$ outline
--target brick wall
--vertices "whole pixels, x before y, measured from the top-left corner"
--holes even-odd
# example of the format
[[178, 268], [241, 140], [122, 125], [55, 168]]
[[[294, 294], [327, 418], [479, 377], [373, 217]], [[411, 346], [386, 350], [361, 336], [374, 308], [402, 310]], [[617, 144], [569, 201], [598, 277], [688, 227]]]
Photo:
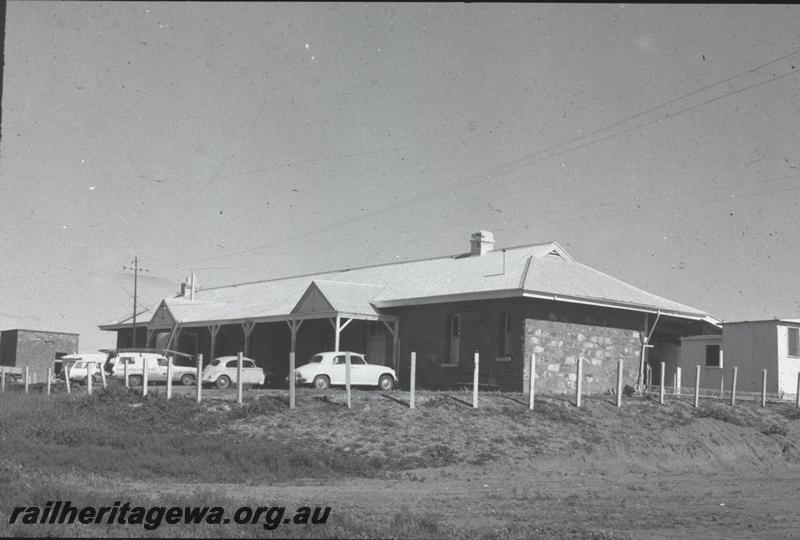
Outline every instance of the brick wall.
[[[400, 386], [407, 389], [409, 378], [410, 352], [417, 352], [417, 388], [445, 388], [459, 382], [471, 382], [473, 377], [475, 348], [480, 352], [480, 381], [497, 385], [506, 390], [519, 389], [523, 356], [523, 315], [525, 300], [520, 297], [502, 300], [458, 302], [390, 309], [386, 313], [400, 316]], [[450, 366], [450, 323], [453, 314], [461, 316], [461, 334], [458, 345], [456, 365]], [[511, 322], [510, 346], [508, 351], [502, 351], [501, 318], [505, 312], [510, 312]]]

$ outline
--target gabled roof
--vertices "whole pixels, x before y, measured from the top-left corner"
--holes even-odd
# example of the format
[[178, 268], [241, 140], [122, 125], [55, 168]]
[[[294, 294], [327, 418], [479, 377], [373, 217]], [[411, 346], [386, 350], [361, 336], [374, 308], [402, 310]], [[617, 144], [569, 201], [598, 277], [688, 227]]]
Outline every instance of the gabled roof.
[[[194, 302], [182, 297], [166, 298], [164, 302], [177, 322], [186, 325], [227, 321], [287, 319], [302, 312], [320, 313], [327, 310], [375, 319], [384, 308], [475, 299], [532, 296], [566, 302], [593, 303], [618, 308], [655, 312], [691, 319], [704, 319], [716, 324], [705, 312], [652, 294], [575, 261], [555, 242], [493, 250], [481, 255], [459, 255], [357, 268], [208, 288], [196, 292]], [[105, 325], [103, 329], [116, 329], [118, 325]]]

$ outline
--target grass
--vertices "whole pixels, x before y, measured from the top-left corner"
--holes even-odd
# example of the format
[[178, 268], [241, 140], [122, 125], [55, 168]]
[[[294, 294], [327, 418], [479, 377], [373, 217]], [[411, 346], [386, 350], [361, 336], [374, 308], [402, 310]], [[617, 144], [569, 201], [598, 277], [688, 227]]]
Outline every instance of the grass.
[[[0, 393], [0, 500], [23, 504], [43, 504], [44, 500], [71, 499], [74, 503], [106, 505], [120, 497], [110, 489], [97, 491], [97, 485], [113, 485], [115, 478], [155, 485], [185, 483], [196, 488], [181, 497], [142, 496], [137, 505], [220, 505], [234, 508], [248, 503], [246, 497], [204, 491], [203, 483], [224, 483], [244, 486], [298, 481], [331, 485], [340, 479], [376, 479], [387, 482], [404, 480], [425, 486], [447, 476], [467, 467], [479, 472], [513, 462], [558, 463], [559, 470], [584, 467], [617, 469], [622, 465], [656, 471], [671, 459], [681, 464], [704, 459], [721, 467], [759, 467], [764, 459], [800, 461], [797, 409], [781, 404], [762, 409], [752, 402], [731, 406], [705, 399], [698, 410], [687, 400], [670, 399], [662, 406], [654, 399], [628, 398], [619, 410], [608, 396], [586, 397], [580, 409], [563, 397], [539, 396], [531, 413], [524, 396], [482, 393], [478, 410], [471, 407], [471, 392], [419, 392], [415, 411], [405, 407], [400, 399], [384, 399], [377, 392], [354, 391], [352, 409], [347, 409], [342, 391], [298, 391], [298, 408], [290, 411], [285, 391], [252, 392], [243, 406], [210, 396], [200, 405], [189, 394], [167, 401], [161, 396], [143, 397], [118, 385], [96, 390], [92, 397], [81, 394], [48, 396]], [[438, 512], [397, 509], [383, 516], [334, 508], [333, 518], [324, 526], [267, 531], [253, 526], [225, 527], [225, 536], [248, 536], [439, 538], [523, 538], [532, 536], [578, 538], [615, 538], [610, 531], [570, 527], [515, 528], [512, 518], [491, 529], [456, 524]], [[59, 535], [130, 536], [220, 536], [218, 526], [162, 527], [152, 535], [138, 527], [99, 526], [88, 529], [59, 529]], [[732, 428], [748, 434], [746, 444], [733, 437], [707, 437], [694, 427], [698, 421], [710, 422], [724, 435]], [[4, 530], [0, 524], [0, 535], [51, 535], [53, 528], [30, 526]], [[7, 522], [7, 508], [0, 506], [0, 523]], [[727, 457], [717, 460], [721, 449]]]

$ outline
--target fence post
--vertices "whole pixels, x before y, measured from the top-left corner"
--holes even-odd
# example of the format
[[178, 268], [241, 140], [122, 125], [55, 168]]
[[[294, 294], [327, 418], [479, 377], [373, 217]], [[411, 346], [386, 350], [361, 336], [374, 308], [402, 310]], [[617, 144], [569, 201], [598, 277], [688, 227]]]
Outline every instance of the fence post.
[[128, 363], [126, 358], [123, 358], [119, 360], [123, 362], [124, 380], [124, 387], [127, 388], [129, 387], [128, 372]]
[[617, 408], [621, 408], [622, 404], [623, 382], [623, 360], [619, 358], [618, 363], [617, 373], [616, 404]]
[[147, 396], [148, 392], [149, 378], [148, 360], [147, 356], [142, 358], [143, 362], [142, 389], [142, 395], [143, 397]]
[[580, 356], [578, 356], [577, 361], [577, 368], [576, 391], [576, 395], [575, 404], [577, 408], [581, 407], [582, 381], [582, 372], [583, 358]]
[[[4, 393], [5, 392], [5, 388], [6, 378], [5, 368], [0, 367], [0, 392]], [[798, 383], [800, 389], [800, 372], [798, 375]]]
[[345, 353], [345, 357], [346, 381], [347, 403], [347, 408], [350, 409], [352, 404], [351, 401], [351, 364], [350, 357], [349, 353]]
[[763, 369], [762, 374], [762, 385], [761, 406], [764, 407], [766, 406], [766, 398], [767, 376], [767, 369]]
[[797, 385], [796, 403], [796, 407], [800, 408], [800, 372], [798, 372]]
[[71, 389], [69, 371], [68, 366], [65, 364], [63, 368], [65, 377], [65, 381], [66, 389], [67, 394], [71, 393]]
[[731, 392], [730, 405], [735, 407], [736, 391], [737, 377], [738, 367], [734, 365], [732, 376], [731, 388]]
[[47, 373], [47, 379], [46, 388], [48, 397], [51, 393], [51, 376], [52, 368], [48, 368]]
[[694, 407], [697, 408], [699, 407], [699, 392], [700, 382], [701, 366], [697, 364], [696, 369], [695, 391], [694, 394]]
[[198, 354], [197, 364], [196, 385], [196, 402], [201, 404], [202, 381], [203, 359], [203, 354]]
[[676, 369], [676, 372], [675, 395], [681, 395], [681, 389], [682, 369], [679, 365]]
[[296, 390], [295, 367], [295, 352], [289, 352], [289, 405], [290, 409], [294, 409], [296, 405], [295, 403], [296, 399]]
[[410, 370], [410, 394], [409, 405], [410, 409], [415, 409], [415, 389], [416, 367], [416, 353], [411, 351]]
[[173, 386], [172, 380], [173, 376], [173, 356], [169, 356], [167, 359], [166, 392], [166, 399], [171, 399], [173, 390], [172, 386]]
[[724, 369], [720, 369], [720, 398], [724, 397]]
[[98, 361], [98, 365], [101, 376], [102, 384], [104, 389], [107, 389], [107, 382], [104, 365]]
[[660, 364], [660, 382], [659, 401], [662, 406], [664, 404], [665, 386], [665, 375], [666, 377], [665, 368], [665, 363], [663, 360]]
[[534, 410], [534, 399], [535, 377], [535, 365], [536, 359], [535, 354], [532, 354], [530, 359], [529, 380], [529, 410]]
[[240, 350], [237, 355], [237, 403], [241, 406], [243, 399], [243, 385], [242, 374], [243, 358], [243, 354]]
[[29, 366], [25, 366], [25, 375], [24, 388], [24, 392], [27, 394], [29, 390]]
[[86, 377], [87, 393], [90, 397], [93, 393], [93, 374], [91, 373], [93, 365], [91, 362], [86, 362]]
[[474, 362], [473, 385], [473, 408], [478, 408], [478, 396], [479, 374], [479, 351], [476, 349], [474, 353]]

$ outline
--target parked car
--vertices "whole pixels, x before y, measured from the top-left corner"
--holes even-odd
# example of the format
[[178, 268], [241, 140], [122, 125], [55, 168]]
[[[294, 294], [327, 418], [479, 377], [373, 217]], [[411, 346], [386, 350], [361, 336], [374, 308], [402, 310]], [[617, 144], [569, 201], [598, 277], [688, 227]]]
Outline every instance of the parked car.
[[101, 353], [76, 354], [62, 356], [60, 360], [62, 367], [58, 375], [59, 378], [64, 379], [66, 378], [65, 372], [69, 372], [69, 380], [78, 383], [86, 384], [88, 376], [91, 374], [94, 382], [98, 382], [102, 381], [100, 372], [106, 360], [106, 355]]
[[[202, 380], [205, 383], [213, 383], [219, 388], [227, 388], [234, 384], [238, 384], [237, 370], [238, 370], [238, 356], [223, 356], [214, 359], [208, 366], [204, 368]], [[242, 362], [242, 383], [248, 385], [263, 385], [265, 381], [265, 374], [262, 368], [258, 367], [253, 359], [247, 357], [243, 357]]]
[[346, 384], [346, 355], [350, 356], [351, 372], [350, 378], [351, 385], [376, 386], [382, 390], [390, 390], [397, 385], [397, 375], [393, 369], [384, 365], [367, 363], [364, 356], [358, 353], [348, 352], [323, 352], [313, 356], [309, 363], [295, 369], [294, 373], [296, 385], [311, 385], [320, 389], [328, 388], [329, 386]]
[[[148, 371], [148, 382], [165, 382], [167, 378], [167, 369], [168, 359], [157, 353], [124, 353], [110, 360], [111, 367], [111, 376], [115, 378], [124, 379], [126, 364], [129, 384], [137, 387], [143, 383], [144, 363], [147, 359]], [[184, 385], [194, 385], [197, 377], [197, 367], [177, 365], [173, 362], [172, 371], [172, 382], [179, 382]]]

